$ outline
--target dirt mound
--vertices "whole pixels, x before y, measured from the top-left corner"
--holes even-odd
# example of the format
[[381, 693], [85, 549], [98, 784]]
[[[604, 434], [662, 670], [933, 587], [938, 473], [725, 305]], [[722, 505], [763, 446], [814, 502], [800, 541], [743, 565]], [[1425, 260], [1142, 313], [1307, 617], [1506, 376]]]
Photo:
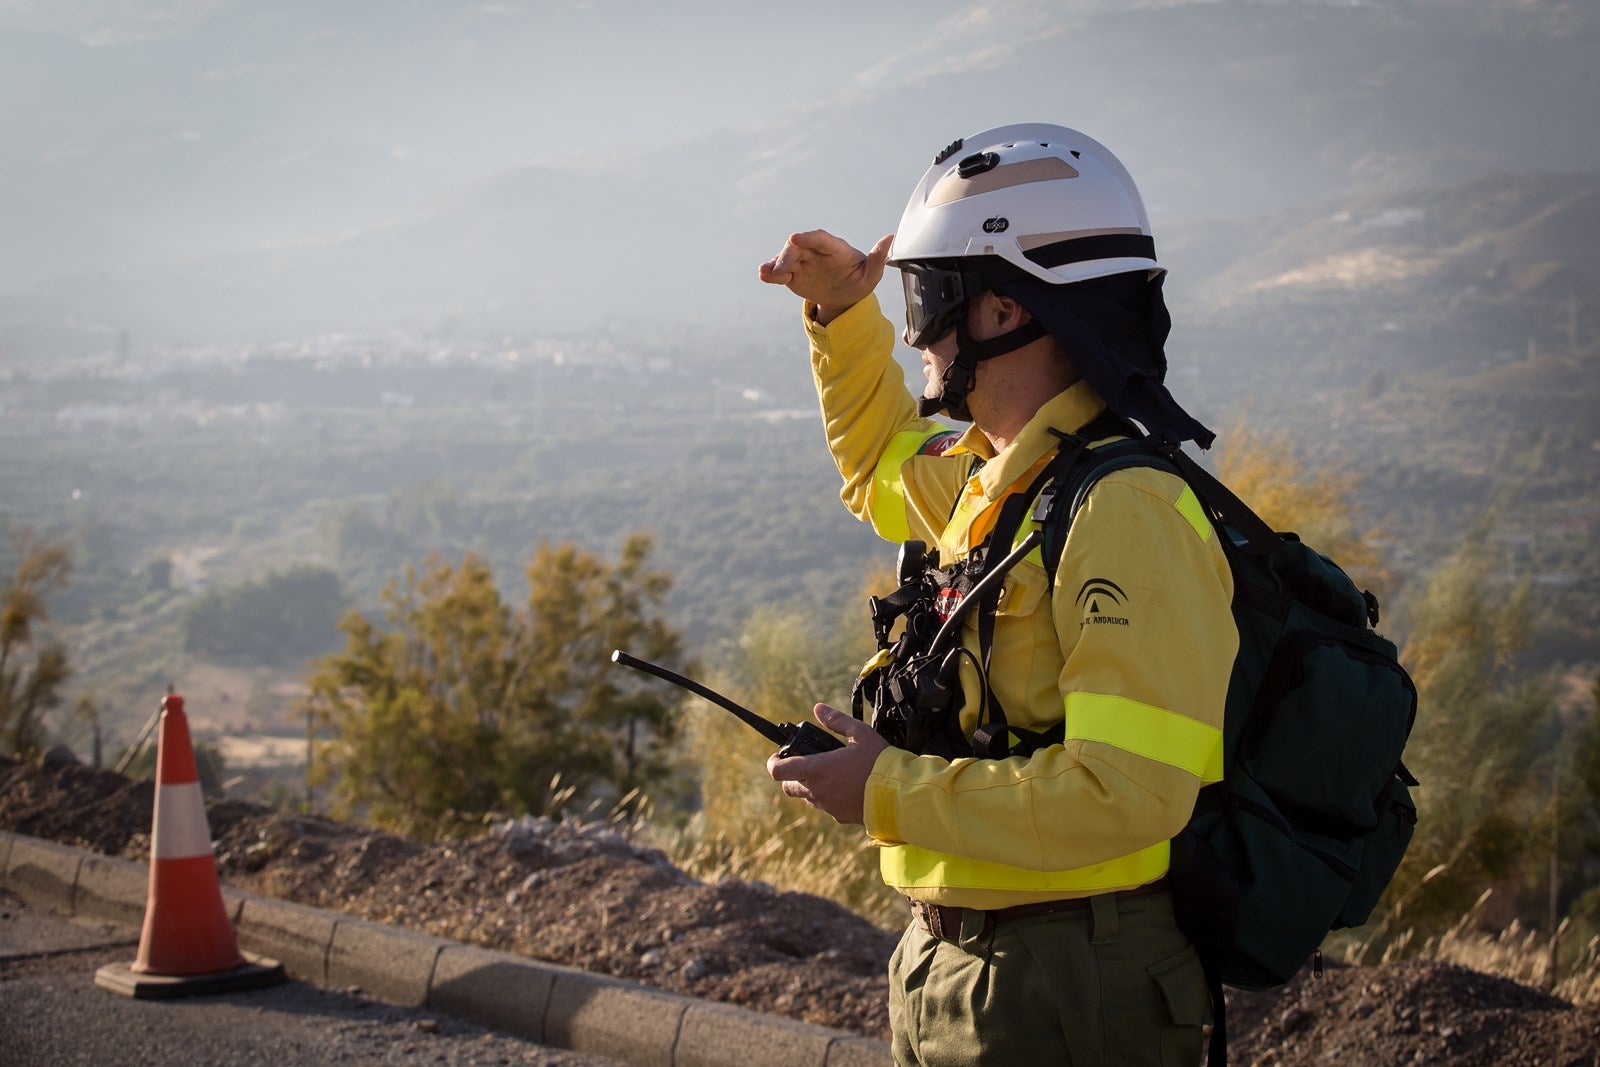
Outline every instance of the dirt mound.
[[1229, 993], [1230, 1056], [1242, 1064], [1381, 1064], [1416, 1063], [1503, 1067], [1515, 1065], [1600, 1065], [1600, 1008], [1581, 1008], [1505, 979], [1438, 962], [1415, 960], [1374, 967], [1329, 966], [1319, 980], [1306, 970], [1285, 988], [1271, 993]]
[[[430, 845], [321, 818], [292, 816], [250, 804], [226, 800], [208, 808], [220, 872], [232, 885], [459, 940], [878, 1037], [887, 1036], [885, 967], [898, 933], [879, 929], [827, 900], [749, 883], [704, 884], [671, 865], [660, 851], [636, 847], [609, 827], [574, 827], [534, 817], [501, 824], [479, 839]], [[1373, 968], [1329, 967], [1321, 979], [1303, 974], [1284, 989], [1264, 994], [1231, 993], [1229, 1019], [1231, 1061], [1241, 1064], [1406, 1063], [1600, 1065], [1600, 1008], [1578, 1008], [1514, 983], [1448, 965], [1416, 961]], [[0, 758], [0, 828], [146, 861], [153, 787], [77, 766], [41, 767]]]
[[[219, 871], [230, 885], [470, 943], [647, 983], [651, 986], [881, 1037], [887, 1034], [885, 966], [898, 934], [879, 929], [829, 901], [753, 883], [704, 884], [673, 866], [659, 850], [637, 848], [608, 827], [575, 827], [536, 817], [506, 822], [478, 839], [425, 845], [394, 835], [314, 817], [294, 816], [235, 800], [207, 806]], [[0, 828], [147, 862], [153, 805], [153, 785], [73, 765], [44, 768], [0, 757]]]

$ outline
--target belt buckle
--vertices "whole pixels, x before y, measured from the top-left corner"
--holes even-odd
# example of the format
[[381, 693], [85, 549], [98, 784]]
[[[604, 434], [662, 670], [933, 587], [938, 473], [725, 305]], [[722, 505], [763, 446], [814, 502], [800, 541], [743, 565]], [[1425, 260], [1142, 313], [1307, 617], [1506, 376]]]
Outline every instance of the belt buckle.
[[914, 918], [926, 933], [935, 938], [952, 942], [959, 940], [962, 925], [963, 909], [954, 906], [940, 905], [912, 899], [911, 904]]

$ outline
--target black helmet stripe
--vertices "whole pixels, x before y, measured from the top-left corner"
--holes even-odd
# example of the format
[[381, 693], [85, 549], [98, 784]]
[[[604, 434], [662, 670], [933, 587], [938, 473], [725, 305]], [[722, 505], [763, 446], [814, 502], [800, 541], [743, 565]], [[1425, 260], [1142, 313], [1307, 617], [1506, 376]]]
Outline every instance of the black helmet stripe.
[[1047, 269], [1067, 264], [1102, 259], [1137, 258], [1156, 260], [1153, 237], [1139, 234], [1102, 234], [1065, 240], [1025, 251], [1024, 255], [1032, 262]]

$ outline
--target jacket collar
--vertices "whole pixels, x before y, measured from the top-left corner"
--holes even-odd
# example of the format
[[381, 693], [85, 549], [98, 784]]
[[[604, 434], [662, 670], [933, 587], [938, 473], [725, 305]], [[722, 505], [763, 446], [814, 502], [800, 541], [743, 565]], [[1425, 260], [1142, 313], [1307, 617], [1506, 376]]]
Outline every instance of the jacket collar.
[[1040, 461], [1061, 442], [1051, 429], [1075, 434], [1105, 410], [1106, 404], [1087, 382], [1080, 381], [1045, 402], [1006, 448], [997, 453], [981, 430], [973, 425], [945, 455], [965, 452], [979, 456], [985, 461], [977, 476], [987, 500], [992, 501], [999, 498], [1018, 480], [1034, 471]]

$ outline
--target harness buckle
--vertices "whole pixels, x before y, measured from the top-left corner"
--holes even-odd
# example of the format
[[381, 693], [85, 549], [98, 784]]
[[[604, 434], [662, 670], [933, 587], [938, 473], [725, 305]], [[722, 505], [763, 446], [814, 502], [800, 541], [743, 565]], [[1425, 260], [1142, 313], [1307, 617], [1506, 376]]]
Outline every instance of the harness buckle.
[[1055, 488], [1053, 483], [1041, 490], [1030, 513], [1030, 520], [1042, 525], [1048, 516], [1055, 493]]

